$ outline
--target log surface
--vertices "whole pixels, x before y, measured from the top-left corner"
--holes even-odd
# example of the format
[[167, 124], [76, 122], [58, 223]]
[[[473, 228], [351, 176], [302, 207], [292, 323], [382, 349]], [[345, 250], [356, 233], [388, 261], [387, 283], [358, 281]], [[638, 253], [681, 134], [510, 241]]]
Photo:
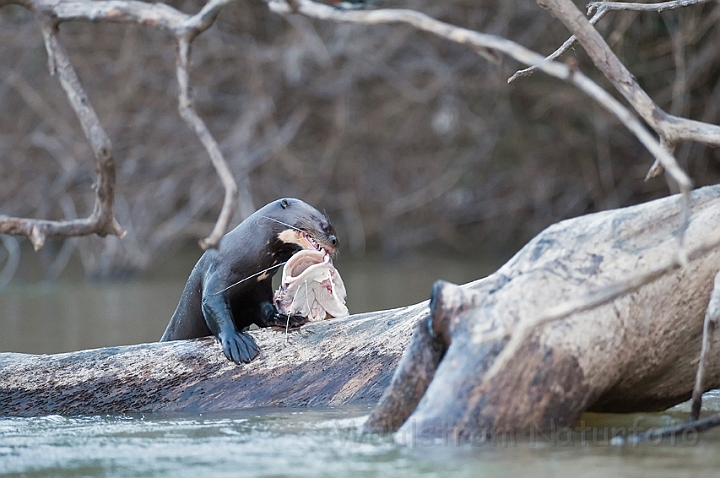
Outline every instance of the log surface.
[[[495, 273], [465, 289], [446, 283], [436, 285], [431, 303], [432, 319], [427, 319], [433, 334], [445, 344], [445, 353], [419, 396], [410, 394], [403, 366], [429, 360], [422, 357], [404, 357], [391, 385], [365, 428], [372, 431], [395, 431], [399, 414], [409, 417], [398, 433], [418, 432], [439, 437], [451, 433], [472, 437], [504, 430], [550, 429], [573, 424], [584, 411], [617, 412], [658, 411], [691, 398], [700, 350], [703, 321], [716, 274], [720, 268], [720, 185], [692, 192], [690, 221], [685, 241], [690, 260], [685, 267], [664, 268], [674, 263], [678, 248], [677, 234], [681, 227], [679, 196], [674, 196], [633, 207], [594, 214], [558, 223], [544, 230]], [[607, 301], [535, 327], [528, 326], [564, 304], [582, 303], [591, 291], [620, 290], [619, 283], [638, 277], [652, 278]], [[720, 342], [716, 335], [707, 366], [706, 390], [720, 386]], [[415, 342], [427, 342], [419, 328], [408, 351], [416, 350]]]
[[[720, 242], [720, 185], [695, 191], [686, 242], [691, 261], [685, 267], [672, 269], [624, 295], [532, 330], [519, 348], [505, 358], [514, 333], [549, 310], [649, 270], [669, 260], [677, 251], [680, 202], [676, 196], [629, 208], [604, 212], [558, 223], [541, 233], [496, 273], [462, 287], [438, 282], [430, 303], [308, 324], [286, 337], [284, 332], [266, 329], [251, 332], [263, 352], [250, 364], [239, 366], [226, 360], [214, 339], [206, 339], [116, 347], [54, 355], [0, 354], [0, 416], [64, 415], [180, 411], [199, 412], [269, 406], [326, 406], [382, 400], [372, 415], [368, 429], [381, 432], [411, 426], [424, 430], [480, 431], [502, 427], [522, 428], [571, 425], [584, 411], [656, 411], [690, 398], [699, 354], [702, 325], [715, 274], [720, 268], [718, 247], [701, 250], [708, 240]], [[716, 340], [708, 363], [707, 388], [720, 387], [720, 347]]]
[[377, 401], [389, 383], [394, 369], [411, 337], [413, 323], [428, 313], [427, 303], [409, 307], [311, 323], [286, 336], [284, 331], [261, 329], [250, 332], [261, 348], [261, 355], [248, 365], [237, 365], [227, 360], [213, 338], [113, 347], [51, 355], [0, 353], [0, 416], [76, 415], [153, 412], [204, 412], [252, 407], [283, 406], [324, 406]]

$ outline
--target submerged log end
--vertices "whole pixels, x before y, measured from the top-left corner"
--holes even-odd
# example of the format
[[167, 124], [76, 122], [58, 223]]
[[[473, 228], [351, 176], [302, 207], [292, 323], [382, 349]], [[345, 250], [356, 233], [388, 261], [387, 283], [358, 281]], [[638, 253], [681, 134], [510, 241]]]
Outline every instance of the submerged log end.
[[441, 338], [430, 333], [431, 318], [427, 316], [416, 323], [411, 341], [396, 370], [389, 386], [365, 423], [362, 430], [366, 433], [391, 433], [396, 431], [414, 411], [418, 403], [425, 393], [444, 354], [447, 347]]

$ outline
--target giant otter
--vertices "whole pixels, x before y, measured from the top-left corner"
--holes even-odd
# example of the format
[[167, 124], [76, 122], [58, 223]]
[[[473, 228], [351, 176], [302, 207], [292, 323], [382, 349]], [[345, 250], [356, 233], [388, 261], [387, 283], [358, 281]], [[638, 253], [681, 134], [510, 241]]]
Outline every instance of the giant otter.
[[272, 277], [281, 265], [300, 249], [323, 250], [331, 254], [337, 250], [338, 242], [333, 226], [325, 216], [313, 207], [298, 199], [279, 199], [265, 206], [250, 216], [223, 237], [219, 248], [206, 251], [192, 270], [175, 311], [161, 339], [166, 341], [204, 337], [212, 334], [220, 341], [225, 357], [237, 363], [249, 363], [260, 351], [251, 336], [241, 331], [253, 323], [261, 327], [276, 326], [298, 326], [305, 322], [306, 318], [281, 316], [273, 303]]

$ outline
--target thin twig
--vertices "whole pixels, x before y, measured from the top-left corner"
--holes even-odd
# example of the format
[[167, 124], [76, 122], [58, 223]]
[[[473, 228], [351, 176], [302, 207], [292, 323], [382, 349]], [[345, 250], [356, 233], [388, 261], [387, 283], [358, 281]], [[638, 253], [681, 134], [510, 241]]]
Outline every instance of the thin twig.
[[666, 10], [689, 6], [702, 3], [706, 3], [713, 0], [677, 0], [673, 1], [653, 3], [614, 2], [597, 1], [589, 2], [587, 6], [589, 15], [596, 10], [604, 9], [607, 10], [621, 10], [642, 11], [661, 12]]
[[37, 250], [42, 246], [47, 236], [69, 237], [96, 234], [103, 236], [110, 234], [123, 237], [125, 232], [115, 219], [113, 213], [115, 178], [115, 169], [111, 143], [100, 122], [56, 33], [58, 24], [65, 21], [81, 21], [137, 23], [164, 30], [174, 35], [177, 42], [177, 75], [179, 87], [179, 114], [197, 135], [208, 153], [225, 189], [224, 201], [220, 214], [211, 234], [200, 242], [202, 248], [217, 247], [232, 218], [237, 205], [238, 187], [216, 141], [193, 107], [189, 91], [189, 66], [190, 42], [212, 25], [223, 7], [234, 0], [210, 0], [196, 15], [187, 15], [163, 3], [150, 3], [134, 0], [89, 1], [85, 0], [0, 0], [0, 7], [13, 4], [24, 6], [37, 17], [45, 42], [51, 74], [57, 74], [61, 84], [78, 117], [95, 156], [98, 175], [96, 187], [97, 198], [93, 212], [88, 218], [64, 221], [53, 221], [11, 217], [0, 215], [0, 233], [23, 235], [29, 238]]
[[[554, 60], [571, 48], [578, 39], [573, 34], [556, 50], [545, 58], [548, 60]], [[536, 66], [531, 66], [527, 68], [519, 70], [508, 79], [507, 84], [511, 83], [517, 79], [532, 75], [537, 68]], [[601, 9], [589, 20], [592, 25], [594, 25], [607, 13], [608, 9]]]
[[[344, 11], [307, 0], [295, 0], [292, 5], [283, 0], [267, 0], [270, 9], [280, 14], [290, 14], [297, 13], [320, 19], [361, 24], [374, 24], [403, 23], [457, 43], [469, 46], [478, 52], [496, 51], [505, 54], [526, 65], [533, 65], [545, 73], [575, 85], [617, 117], [640, 141], [663, 166], [678, 186], [683, 195], [687, 197], [692, 187], [692, 182], [671, 154], [669, 154], [633, 114], [611, 95], [582, 73], [562, 63], [547, 60], [541, 55], [505, 38], [478, 32], [442, 22], [420, 12], [403, 9], [384, 9], [368, 11]], [[678, 235], [682, 244], [685, 229], [681, 229]], [[681, 247], [678, 255], [683, 262], [684, 254]], [[718, 131], [718, 140], [720, 143], [720, 127], [716, 127]]]

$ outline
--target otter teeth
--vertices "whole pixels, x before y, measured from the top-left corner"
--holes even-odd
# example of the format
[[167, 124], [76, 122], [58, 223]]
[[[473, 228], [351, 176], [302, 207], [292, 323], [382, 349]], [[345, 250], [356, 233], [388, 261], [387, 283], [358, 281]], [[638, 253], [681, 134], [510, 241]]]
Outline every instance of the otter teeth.
[[306, 239], [308, 243], [309, 243], [318, 251], [327, 252], [323, 247], [319, 245], [319, 243], [306, 233], [303, 233], [304, 238]]

